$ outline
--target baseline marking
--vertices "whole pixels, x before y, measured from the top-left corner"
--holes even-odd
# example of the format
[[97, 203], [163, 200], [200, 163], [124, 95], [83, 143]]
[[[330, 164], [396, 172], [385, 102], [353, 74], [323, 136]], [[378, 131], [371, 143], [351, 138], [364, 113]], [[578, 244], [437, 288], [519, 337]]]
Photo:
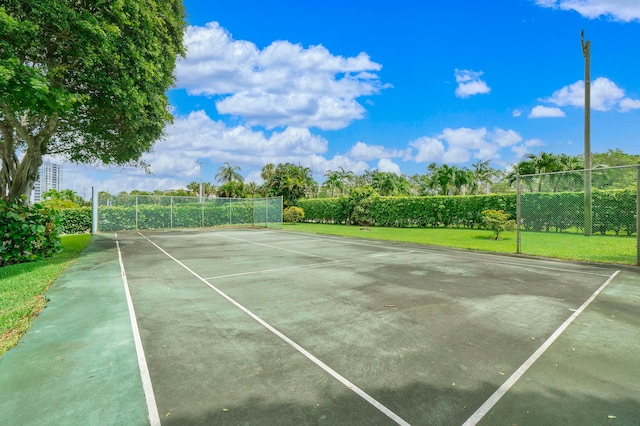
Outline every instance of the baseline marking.
[[399, 425], [406, 426], [410, 426], [410, 424], [369, 395], [363, 390], [354, 384], [317, 358], [294, 341], [262, 319], [258, 316], [199, 275], [144, 235], [138, 232], [138, 234], [179, 265], [199, 280], [208, 286], [217, 293], [278, 337], [287, 343], [307, 358], [344, 385]]
[[160, 426], [161, 424], [158, 410], [144, 351], [138, 327], [134, 308], [127, 279], [117, 234], [115, 234], [117, 249], [121, 272], [129, 313], [133, 333], [139, 368], [143, 386], [150, 424], [152, 426]]
[[621, 271], [617, 270], [612, 274], [559, 328], [511, 375], [489, 398], [465, 422], [462, 426], [475, 426], [495, 405], [542, 355], [568, 327], [592, 302], [610, 283], [617, 275]]

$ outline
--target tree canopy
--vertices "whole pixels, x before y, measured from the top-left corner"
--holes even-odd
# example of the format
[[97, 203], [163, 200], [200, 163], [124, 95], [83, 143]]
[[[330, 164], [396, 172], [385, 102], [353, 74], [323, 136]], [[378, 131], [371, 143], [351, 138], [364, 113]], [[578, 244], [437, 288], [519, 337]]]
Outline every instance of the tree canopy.
[[173, 73], [177, 57], [185, 54], [183, 35], [185, 27], [185, 10], [180, 0], [162, 0], [103, 2], [68, 0], [5, 0], [0, 7], [0, 156], [3, 164], [0, 173], [1, 198], [15, 201], [22, 196], [28, 199], [44, 155], [58, 155], [73, 162], [115, 164], [122, 165], [136, 163], [162, 135], [165, 125], [173, 119], [167, 109], [166, 92], [174, 81]]

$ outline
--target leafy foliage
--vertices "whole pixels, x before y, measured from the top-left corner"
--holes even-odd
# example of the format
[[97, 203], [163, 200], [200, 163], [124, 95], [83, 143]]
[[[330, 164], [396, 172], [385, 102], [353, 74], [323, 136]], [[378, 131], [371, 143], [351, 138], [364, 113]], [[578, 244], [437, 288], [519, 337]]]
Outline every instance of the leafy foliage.
[[27, 206], [17, 203], [10, 203], [0, 199], [0, 235], [2, 239], [2, 246], [0, 246], [0, 266], [37, 260], [53, 255], [58, 251], [60, 243], [58, 224], [59, 217], [56, 211], [45, 208], [39, 204]]
[[305, 214], [303, 209], [299, 207], [295, 206], [287, 207], [283, 212], [283, 218], [284, 222], [295, 223], [299, 222], [303, 219]]
[[[147, 0], [143, 4], [136, 0], [123, 0], [116, 2], [93, 2], [34, 0], [6, 0], [0, 7], [0, 141], [2, 164], [0, 198], [16, 201], [23, 195], [28, 196], [45, 154], [61, 155], [74, 162], [90, 163], [127, 164], [138, 161], [162, 135], [164, 127], [172, 118], [168, 110], [166, 92], [174, 80], [173, 72], [177, 56], [184, 54], [183, 37], [185, 26], [185, 11], [181, 0]], [[19, 161], [17, 153], [24, 150], [24, 155]]]
[[79, 208], [67, 208], [58, 210], [60, 214], [59, 229], [61, 234], [78, 234], [91, 232], [92, 226], [92, 212], [91, 207], [81, 207]]
[[498, 240], [500, 234], [505, 231], [510, 231], [515, 229], [516, 225], [515, 220], [509, 219], [509, 215], [505, 214], [503, 210], [497, 210], [489, 209], [483, 211], [482, 214], [483, 215], [482, 220], [483, 224], [489, 229], [493, 231], [495, 236], [495, 240]]

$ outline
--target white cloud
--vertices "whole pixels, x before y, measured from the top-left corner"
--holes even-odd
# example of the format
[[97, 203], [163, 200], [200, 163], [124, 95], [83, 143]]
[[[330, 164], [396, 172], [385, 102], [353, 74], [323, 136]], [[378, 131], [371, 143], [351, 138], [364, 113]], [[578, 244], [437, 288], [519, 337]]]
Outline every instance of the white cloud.
[[286, 41], [275, 41], [261, 51], [250, 41], [233, 40], [232, 36], [215, 21], [202, 26], [189, 26], [185, 36], [187, 59], [178, 62], [176, 70], [176, 87], [186, 89], [190, 95], [216, 96], [218, 113], [242, 117], [248, 125], [263, 126], [269, 129], [282, 126], [305, 127], [316, 127], [327, 130], [345, 128], [351, 121], [363, 118], [366, 109], [355, 100], [360, 97], [379, 93], [382, 89], [390, 86], [381, 83], [376, 72], [381, 70], [382, 66], [372, 61], [366, 53], [361, 53], [354, 57], [346, 57], [334, 55], [321, 45], [306, 48]]
[[546, 144], [542, 140], [538, 139], [530, 139], [523, 142], [524, 143], [512, 146], [511, 149], [520, 159], [522, 157], [526, 154], [531, 152], [531, 147], [543, 146]]
[[522, 113], [519, 109], [514, 109], [512, 113], [512, 116], [515, 117], [519, 117], [523, 114]]
[[428, 137], [422, 137], [408, 143], [411, 146], [418, 149], [415, 159], [416, 162], [441, 162], [444, 157], [445, 149], [443, 142], [437, 139]]
[[410, 150], [405, 150], [389, 149], [379, 145], [369, 145], [363, 142], [357, 142], [349, 151], [347, 155], [355, 160], [370, 161], [375, 159], [388, 158], [395, 158], [402, 157], [408, 159], [410, 156]]
[[388, 172], [393, 173], [399, 176], [401, 173], [400, 167], [395, 163], [394, 163], [389, 159], [383, 158], [379, 160], [377, 168], [380, 172]]
[[482, 70], [478, 72], [471, 70], [463, 70], [455, 69], [455, 78], [458, 85], [455, 92], [457, 97], [464, 98], [479, 94], [485, 94], [490, 92], [491, 90], [485, 81], [480, 78], [483, 74]]
[[554, 107], [548, 107], [539, 105], [534, 107], [533, 107], [528, 117], [531, 118], [539, 118], [560, 117], [564, 117], [567, 115], [560, 108]]
[[633, 109], [640, 109], [640, 100], [635, 100], [628, 98], [623, 98], [619, 103], [619, 110], [622, 112], [627, 112]]
[[[599, 77], [591, 83], [591, 108], [597, 111], [608, 111], [616, 108], [622, 112], [626, 112], [635, 107], [640, 101], [626, 97], [624, 90], [619, 87], [612, 81], [604, 77]], [[540, 99], [540, 101], [554, 104], [558, 106], [565, 106], [584, 107], [584, 81], [581, 80], [555, 91], [549, 98]]]
[[589, 19], [595, 19], [604, 16], [616, 21], [630, 22], [640, 20], [640, 3], [636, 0], [535, 0], [536, 4], [542, 7], [557, 9], [568, 11], [572, 10]]
[[522, 141], [521, 135], [513, 130], [506, 130], [497, 128], [490, 132], [485, 127], [473, 129], [464, 127], [455, 129], [445, 128], [437, 138], [422, 137], [410, 142], [410, 146], [419, 150], [414, 158], [416, 162], [466, 163], [472, 159], [485, 160], [495, 160], [500, 158], [499, 152], [502, 148], [515, 146]]

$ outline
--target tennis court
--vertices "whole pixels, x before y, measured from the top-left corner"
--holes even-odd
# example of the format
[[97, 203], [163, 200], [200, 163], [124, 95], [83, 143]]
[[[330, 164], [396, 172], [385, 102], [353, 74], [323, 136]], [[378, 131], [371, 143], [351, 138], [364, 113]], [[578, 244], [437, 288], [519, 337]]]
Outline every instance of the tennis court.
[[[115, 246], [135, 314], [134, 328], [145, 354], [141, 359], [142, 380], [150, 423], [168, 425], [313, 425], [610, 424], [635, 424], [640, 416], [640, 367], [637, 355], [640, 327], [638, 273], [632, 268], [620, 270], [614, 267], [503, 256], [414, 245], [268, 230], [236, 229], [129, 231], [100, 237], [110, 262], [115, 262]], [[131, 375], [130, 380], [140, 382], [140, 376]]]
[[[529, 260], [396, 244], [268, 231], [231, 230], [203, 232], [120, 233], [118, 239], [146, 353], [159, 416], [165, 424], [462, 424], [470, 418], [487, 401], [600, 287], [613, 279], [614, 271], [601, 267]], [[561, 410], [567, 401], [556, 401]], [[602, 413], [604, 422], [610, 413]]]

